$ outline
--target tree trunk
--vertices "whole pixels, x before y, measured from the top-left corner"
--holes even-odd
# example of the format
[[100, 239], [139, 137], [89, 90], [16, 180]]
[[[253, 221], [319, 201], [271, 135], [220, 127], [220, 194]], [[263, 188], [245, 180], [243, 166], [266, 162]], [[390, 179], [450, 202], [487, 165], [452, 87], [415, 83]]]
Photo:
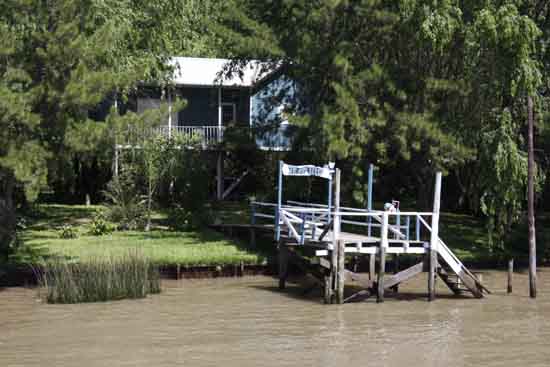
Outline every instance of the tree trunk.
[[151, 227], [151, 215], [152, 195], [152, 184], [151, 177], [149, 177], [148, 181], [147, 210], [147, 221], [145, 229], [146, 232], [150, 231]]
[[534, 154], [534, 146], [533, 137], [534, 131], [533, 100], [531, 96], [528, 96], [528, 233], [529, 255], [529, 277], [530, 297], [535, 299], [537, 294], [536, 285], [536, 243], [535, 224], [534, 201], [534, 171], [535, 167]]
[[13, 193], [15, 185], [15, 179], [11, 174], [7, 173], [2, 174], [0, 171], [0, 248], [0, 256], [6, 256], [8, 253], [8, 246], [14, 239], [16, 223], [16, 219], [15, 206], [13, 200]]

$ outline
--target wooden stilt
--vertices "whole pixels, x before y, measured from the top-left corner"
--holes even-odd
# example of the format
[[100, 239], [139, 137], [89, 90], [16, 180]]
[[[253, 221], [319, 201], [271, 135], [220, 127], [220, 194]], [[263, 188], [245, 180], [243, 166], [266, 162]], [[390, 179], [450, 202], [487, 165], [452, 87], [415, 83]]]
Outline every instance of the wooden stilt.
[[[339, 272], [338, 267], [339, 269], [339, 248], [340, 224], [340, 216], [337, 214], [335, 214], [332, 221], [333, 225], [332, 233], [333, 237], [332, 239], [331, 264], [331, 284], [332, 292], [331, 303], [336, 302], [335, 296], [338, 297]], [[340, 209], [340, 170], [336, 168], [335, 172], [334, 189], [334, 212], [338, 213]]]
[[374, 281], [376, 273], [376, 268], [375, 270], [376, 262], [376, 255], [374, 254], [370, 254], [369, 257], [369, 276], [370, 280]]
[[[393, 272], [394, 274], [398, 274], [399, 272], [399, 256], [398, 254], [394, 254], [393, 259]], [[392, 289], [395, 293], [397, 293], [399, 289], [399, 285], [397, 284], [393, 286]]]
[[253, 249], [256, 245], [256, 229], [255, 231], [256, 218], [255, 205], [252, 204], [251, 207], [251, 217], [250, 236], [250, 245]]
[[343, 304], [344, 302], [345, 271], [345, 245], [344, 241], [340, 240], [337, 242], [338, 246], [338, 259], [337, 270], [338, 268], [337, 277], [337, 290], [336, 294], [337, 298], [337, 304]]
[[331, 258], [330, 283], [331, 295], [331, 299], [330, 303], [334, 303], [335, 301], [336, 292], [337, 284], [337, 278], [338, 256], [338, 250], [336, 245], [334, 246], [335, 248], [330, 252]]
[[358, 256], [354, 256], [353, 259], [353, 272], [357, 272], [358, 270], [359, 257]]
[[385, 248], [382, 246], [380, 247], [379, 258], [379, 262], [378, 281], [377, 302], [380, 303], [384, 302], [384, 282], [385, 268], [386, 256], [386, 252]]
[[512, 259], [510, 259], [508, 263], [508, 268], [507, 287], [507, 293], [510, 294], [511, 294], [513, 289], [512, 285], [514, 264], [514, 260]]
[[439, 223], [440, 200], [441, 188], [441, 180], [442, 176], [441, 172], [437, 172], [436, 175], [434, 194], [434, 200], [432, 217], [430, 241], [429, 258], [429, 266], [428, 289], [428, 300], [432, 302], [435, 298], [435, 281], [437, 266], [437, 261], [439, 241], [438, 229]]
[[381, 234], [381, 240], [379, 250], [379, 262], [378, 281], [377, 302], [379, 303], [384, 302], [384, 283], [385, 269], [386, 255], [386, 251], [388, 244], [388, 214], [386, 211], [383, 215]]
[[429, 261], [428, 285], [428, 300], [431, 301], [435, 300], [435, 282], [436, 270], [437, 258], [437, 254], [436, 250], [430, 248], [428, 261]]
[[331, 269], [327, 270], [326, 271], [324, 278], [324, 300], [325, 304], [330, 304], [332, 299], [332, 282]]
[[257, 247], [256, 246], [256, 232], [254, 228], [252, 226], [250, 229], [250, 246], [253, 248]]
[[222, 200], [223, 196], [224, 188], [224, 171], [223, 173], [224, 167], [223, 169], [224, 163], [223, 153], [224, 152], [220, 151], [218, 152], [216, 169], [217, 173], [217, 178], [216, 176], [217, 185], [216, 196], [217, 200]]
[[279, 289], [285, 289], [286, 285], [286, 280], [288, 276], [288, 257], [289, 259], [288, 249], [286, 245], [281, 243], [279, 243], [279, 251], [278, 255], [279, 269]]

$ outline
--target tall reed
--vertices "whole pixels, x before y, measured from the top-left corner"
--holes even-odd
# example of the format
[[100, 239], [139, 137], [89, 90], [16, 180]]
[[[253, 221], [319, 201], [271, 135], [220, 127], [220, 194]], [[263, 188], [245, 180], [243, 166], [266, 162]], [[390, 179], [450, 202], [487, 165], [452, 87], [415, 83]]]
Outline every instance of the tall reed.
[[59, 259], [51, 260], [43, 264], [43, 268], [38, 278], [41, 289], [41, 297], [49, 303], [77, 303], [106, 301], [130, 298], [130, 299], [143, 298], [150, 294], [159, 293], [161, 290], [159, 270], [140, 252], [134, 249], [122, 256], [114, 257], [90, 258], [78, 263], [72, 263]]

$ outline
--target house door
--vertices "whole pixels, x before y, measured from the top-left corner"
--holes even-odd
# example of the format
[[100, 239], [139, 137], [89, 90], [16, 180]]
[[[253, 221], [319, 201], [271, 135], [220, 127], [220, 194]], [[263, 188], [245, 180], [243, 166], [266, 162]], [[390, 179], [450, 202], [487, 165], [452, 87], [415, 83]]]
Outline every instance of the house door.
[[237, 119], [236, 110], [236, 104], [234, 103], [222, 103], [222, 126], [226, 126], [231, 123], [235, 123]]

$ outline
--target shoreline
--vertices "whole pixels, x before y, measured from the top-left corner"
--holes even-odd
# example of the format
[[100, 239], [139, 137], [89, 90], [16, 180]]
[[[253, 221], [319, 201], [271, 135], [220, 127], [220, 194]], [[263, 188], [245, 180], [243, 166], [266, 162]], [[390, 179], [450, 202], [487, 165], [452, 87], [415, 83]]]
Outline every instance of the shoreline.
[[[241, 263], [237, 264], [215, 265], [179, 265], [175, 264], [159, 265], [158, 268], [162, 279], [171, 279], [175, 280], [186, 279], [204, 279], [224, 277], [234, 277], [264, 275], [271, 276], [277, 276], [277, 263], [272, 259], [263, 264], [249, 264]], [[36, 286], [37, 280], [34, 268], [30, 265], [26, 264], [5, 264], [0, 267], [0, 287], [4, 288], [7, 287]], [[507, 264], [497, 260], [488, 261], [486, 260], [480, 260], [476, 261], [465, 261], [464, 265], [475, 270], [486, 271], [505, 271]], [[516, 266], [515, 272], [520, 273], [527, 271], [527, 266], [521, 266], [521, 261]], [[366, 264], [360, 264], [356, 270], [361, 273], [368, 273], [368, 268], [365, 267]], [[291, 266], [290, 272], [293, 274], [304, 274], [298, 267]], [[401, 260], [400, 267], [405, 268], [409, 262]], [[539, 264], [538, 267], [548, 267], [550, 264]]]
[[[162, 279], [172, 279], [176, 280], [183, 279], [202, 279], [222, 277], [234, 277], [264, 275], [275, 275], [277, 272], [274, 263], [260, 264], [242, 264], [220, 265], [204, 265], [196, 266], [174, 265], [162, 265], [158, 267]], [[18, 265], [12, 264], [4, 267], [0, 267], [0, 288], [11, 287], [21, 287], [34, 286], [38, 283], [34, 268], [30, 265]]]

